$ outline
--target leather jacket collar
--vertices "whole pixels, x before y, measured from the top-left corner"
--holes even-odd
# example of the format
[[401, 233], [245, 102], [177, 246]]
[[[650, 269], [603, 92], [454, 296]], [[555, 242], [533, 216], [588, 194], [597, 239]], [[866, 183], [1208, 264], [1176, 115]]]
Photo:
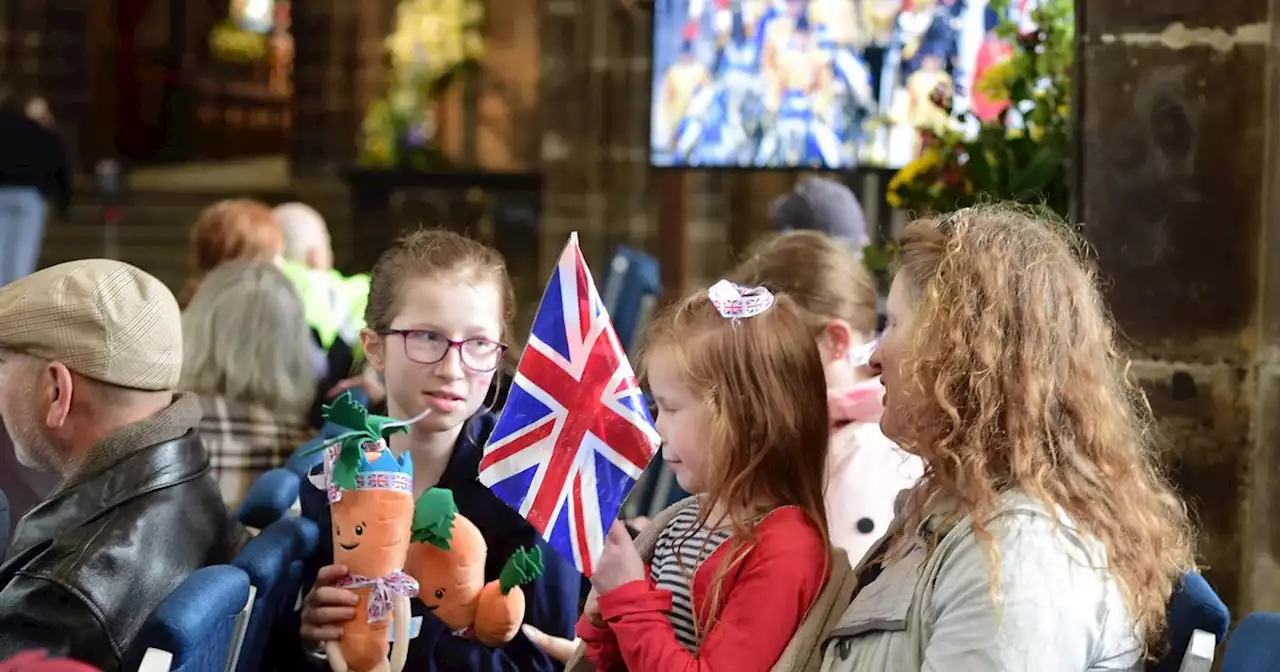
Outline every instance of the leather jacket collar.
[[21, 554], [54, 537], [60, 532], [79, 527], [136, 497], [201, 477], [207, 473], [209, 461], [195, 430], [190, 430], [178, 439], [143, 448], [126, 458], [115, 466], [80, 484], [55, 495], [33, 509], [22, 518], [16, 530], [7, 555], [8, 561], [0, 571], [0, 577], [8, 576], [13, 568], [23, 566]]

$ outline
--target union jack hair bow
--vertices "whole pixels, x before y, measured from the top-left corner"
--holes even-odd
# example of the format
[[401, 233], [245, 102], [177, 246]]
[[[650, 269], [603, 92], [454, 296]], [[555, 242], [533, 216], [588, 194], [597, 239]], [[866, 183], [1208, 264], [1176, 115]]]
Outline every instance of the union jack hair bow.
[[775, 301], [774, 295], [765, 287], [741, 287], [727, 280], [720, 280], [708, 290], [708, 298], [723, 318], [734, 320], [751, 317], [764, 313], [772, 307]]

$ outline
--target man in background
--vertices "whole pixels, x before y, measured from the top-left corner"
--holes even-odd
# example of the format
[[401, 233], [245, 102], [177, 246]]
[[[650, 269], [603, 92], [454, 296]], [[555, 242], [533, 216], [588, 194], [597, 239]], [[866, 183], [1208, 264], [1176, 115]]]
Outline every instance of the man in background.
[[844, 242], [860, 258], [863, 250], [870, 243], [865, 216], [858, 200], [848, 187], [834, 180], [823, 177], [801, 179], [792, 191], [775, 199], [770, 208], [770, 214], [778, 231], [800, 230], [813, 230], [821, 232]]
[[284, 262], [282, 267], [301, 294], [310, 326], [316, 331], [322, 346], [328, 349], [338, 337], [351, 346], [359, 342], [358, 334], [364, 325], [363, 316], [369, 289], [369, 277], [366, 273], [346, 277], [334, 269], [331, 238], [325, 220], [314, 208], [302, 203], [293, 202], [277, 206], [273, 211], [284, 232]]
[[13, 440], [16, 458], [24, 465], [57, 475], [60, 481], [52, 493], [19, 521], [0, 572], [0, 659], [33, 649], [88, 662], [107, 672], [115, 672], [146, 616], [196, 568], [228, 562], [245, 542], [245, 532], [226, 509], [195, 428], [202, 412], [194, 395], [174, 393], [182, 364], [182, 330], [177, 300], [159, 280], [132, 266], [112, 260], [92, 259], [65, 263], [39, 271], [0, 289], [0, 413]]
[[366, 273], [346, 277], [333, 268], [333, 253], [330, 235], [324, 219], [314, 208], [302, 203], [293, 202], [276, 206], [274, 214], [284, 233], [284, 257], [280, 267], [299, 292], [315, 341], [324, 354], [317, 397], [310, 414], [311, 423], [318, 428], [323, 424], [322, 406], [342, 391], [354, 388], [362, 389], [371, 402], [380, 401], [385, 393], [373, 372], [363, 370], [359, 333], [365, 325], [363, 313], [367, 304], [370, 278]]
[[53, 120], [46, 103], [40, 98], [25, 100], [10, 89], [0, 88], [0, 147], [5, 148], [0, 154], [0, 286], [32, 273], [37, 266], [44, 238], [48, 200], [65, 212], [69, 206], [73, 180], [65, 147], [53, 126]]

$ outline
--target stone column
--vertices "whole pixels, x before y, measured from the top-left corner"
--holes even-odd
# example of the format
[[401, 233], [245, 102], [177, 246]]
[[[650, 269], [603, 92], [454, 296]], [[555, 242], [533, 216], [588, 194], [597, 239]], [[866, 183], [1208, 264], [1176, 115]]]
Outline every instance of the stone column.
[[291, 156], [295, 175], [309, 177], [337, 174], [342, 168], [353, 165], [357, 159], [361, 124], [366, 108], [384, 89], [386, 74], [383, 41], [389, 32], [395, 4], [395, 0], [370, 0], [363, 2], [344, 0], [311, 0], [292, 4], [292, 30], [295, 43], [293, 140]]
[[1277, 192], [1274, 109], [1267, 102], [1275, 100], [1274, 40], [1266, 0], [1211, 4], [1182, 0], [1161, 4], [1085, 0], [1079, 4], [1081, 32], [1077, 211], [1110, 285], [1107, 295], [1122, 332], [1134, 349], [1135, 367], [1156, 411], [1174, 477], [1201, 524], [1200, 550], [1208, 578], [1238, 616], [1247, 610], [1280, 608], [1280, 525], [1271, 522], [1280, 492], [1280, 376], [1280, 289], [1279, 262], [1267, 258], [1268, 242], [1280, 242], [1280, 222], [1267, 195]]

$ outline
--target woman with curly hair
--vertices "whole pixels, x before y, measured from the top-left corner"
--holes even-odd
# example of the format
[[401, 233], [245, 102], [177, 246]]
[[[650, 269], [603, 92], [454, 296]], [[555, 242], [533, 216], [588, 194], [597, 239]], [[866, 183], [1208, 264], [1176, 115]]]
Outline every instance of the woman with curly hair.
[[1193, 566], [1192, 531], [1185, 508], [1159, 469], [1149, 407], [1131, 380], [1091, 267], [1078, 240], [1065, 229], [1008, 206], [985, 206], [911, 223], [902, 235], [899, 266], [888, 300], [888, 326], [871, 364], [881, 372], [886, 392], [881, 428], [888, 437], [926, 462], [922, 483], [899, 501], [899, 514], [887, 535], [859, 566], [859, 585], [838, 626], [828, 635], [823, 671], [1101, 671], [1141, 669], [1146, 655], [1164, 647], [1166, 603], [1179, 576]]

